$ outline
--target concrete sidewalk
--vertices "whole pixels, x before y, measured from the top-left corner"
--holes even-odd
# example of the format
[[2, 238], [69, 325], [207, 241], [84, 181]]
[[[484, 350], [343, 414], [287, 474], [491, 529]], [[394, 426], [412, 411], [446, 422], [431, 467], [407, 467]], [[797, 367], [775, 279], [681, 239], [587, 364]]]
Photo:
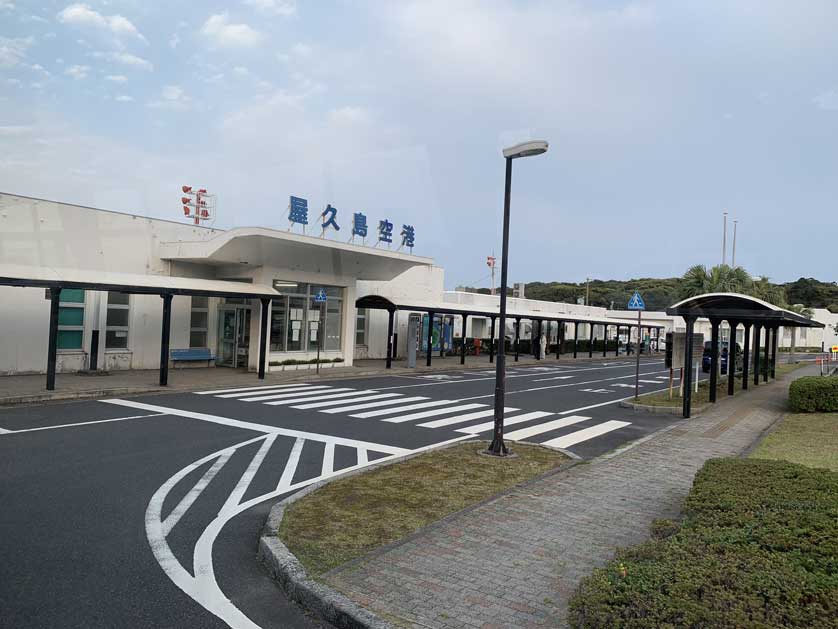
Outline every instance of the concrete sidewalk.
[[[148, 393], [171, 392], [254, 386], [295, 382], [391, 375], [413, 375], [421, 373], [476, 369], [491, 369], [495, 366], [489, 363], [488, 355], [466, 357], [465, 365], [460, 365], [459, 357], [450, 356], [443, 358], [434, 355], [430, 369], [422, 361], [415, 369], [407, 369], [405, 360], [395, 360], [391, 370], [385, 369], [385, 360], [358, 360], [352, 367], [340, 366], [322, 367], [319, 377], [314, 369], [306, 369], [268, 372], [264, 381], [258, 380], [255, 372], [218, 367], [200, 368], [170, 368], [168, 387], [158, 385], [159, 370], [137, 370], [117, 371], [106, 374], [58, 373], [56, 379], [56, 390], [45, 391], [45, 374], [35, 374], [0, 376], [0, 407], [14, 405], [110, 396], [121, 396]], [[519, 363], [507, 357], [507, 367], [524, 366], [550, 366], [554, 364], [600, 363], [627, 360], [625, 356], [604, 358], [595, 356], [591, 360], [586, 356], [575, 359], [564, 354], [558, 361], [554, 355], [539, 361], [530, 356], [521, 355]]]
[[698, 469], [710, 458], [739, 455], [764, 433], [786, 410], [788, 383], [795, 377], [812, 373], [809, 367], [778, 381], [725, 400], [698, 417], [674, 425], [634, 445], [519, 488], [477, 508], [428, 527], [406, 541], [331, 572], [326, 582], [396, 626], [427, 627], [564, 627], [568, 601], [580, 579], [612, 557], [616, 546], [634, 545], [647, 539], [653, 519], [676, 517]]

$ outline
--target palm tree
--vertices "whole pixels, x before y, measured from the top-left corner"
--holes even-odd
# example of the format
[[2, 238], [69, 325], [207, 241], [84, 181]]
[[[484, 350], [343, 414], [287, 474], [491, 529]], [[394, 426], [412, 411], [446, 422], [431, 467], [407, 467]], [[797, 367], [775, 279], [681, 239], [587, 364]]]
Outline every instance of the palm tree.
[[776, 285], [770, 282], [768, 277], [760, 277], [754, 280], [749, 294], [769, 303], [782, 307], [787, 307], [785, 291], [782, 286]]
[[682, 278], [680, 288], [682, 299], [712, 292], [732, 292], [748, 294], [750, 288], [753, 283], [746, 271], [740, 267], [733, 268], [728, 265], [716, 265], [709, 270], [703, 265], [696, 265], [689, 268]]

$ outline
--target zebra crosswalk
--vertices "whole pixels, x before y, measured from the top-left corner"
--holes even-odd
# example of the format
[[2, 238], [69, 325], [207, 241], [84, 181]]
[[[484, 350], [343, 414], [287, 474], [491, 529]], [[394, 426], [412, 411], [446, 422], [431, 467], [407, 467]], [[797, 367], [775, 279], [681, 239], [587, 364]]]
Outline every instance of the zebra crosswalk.
[[[455, 398], [435, 400], [425, 396], [370, 389], [357, 389], [352, 387], [308, 384], [299, 383], [197, 392], [197, 395], [210, 396], [235, 402], [255, 403], [345, 417], [349, 420], [373, 420], [388, 424], [411, 425], [419, 429], [428, 430], [448, 429], [454, 432], [477, 437], [494, 430], [494, 409], [491, 404], [481, 400]], [[556, 412], [504, 407], [505, 438], [511, 441], [536, 441], [552, 447], [568, 448], [629, 426], [631, 422], [612, 420], [600, 421], [584, 415], [562, 415]]]

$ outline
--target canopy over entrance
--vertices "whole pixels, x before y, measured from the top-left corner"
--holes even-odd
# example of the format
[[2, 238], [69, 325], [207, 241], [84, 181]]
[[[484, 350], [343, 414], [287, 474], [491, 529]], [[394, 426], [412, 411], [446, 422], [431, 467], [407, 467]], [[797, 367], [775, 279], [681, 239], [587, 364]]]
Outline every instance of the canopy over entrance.
[[[733, 341], [728, 349], [726, 370], [728, 381], [728, 395], [734, 394], [738, 346], [735, 332], [740, 325], [744, 327], [744, 346], [742, 354], [742, 390], [747, 389], [752, 353], [754, 386], [758, 385], [761, 373], [764, 383], [775, 376], [778, 331], [780, 327], [825, 327], [821, 323], [751, 296], [735, 293], [708, 293], [686, 299], [667, 308], [666, 314], [684, 317], [687, 331], [683, 373], [684, 382], [683, 417], [689, 419], [691, 412], [691, 397], [693, 377], [693, 335], [695, 321], [699, 318], [709, 319], [711, 326], [710, 349], [711, 353], [709, 401], [715, 404], [717, 395], [717, 379], [720, 371], [719, 352], [719, 328], [722, 321], [727, 321], [731, 328]], [[761, 370], [760, 363], [761, 335], [764, 329], [764, 362]], [[751, 347], [750, 339], [753, 327], [753, 343]]]

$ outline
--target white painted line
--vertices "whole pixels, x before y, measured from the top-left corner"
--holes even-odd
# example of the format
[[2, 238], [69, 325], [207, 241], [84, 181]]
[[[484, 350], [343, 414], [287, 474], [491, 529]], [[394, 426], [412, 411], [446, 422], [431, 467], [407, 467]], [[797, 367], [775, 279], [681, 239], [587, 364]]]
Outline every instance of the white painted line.
[[352, 391], [339, 393], [326, 393], [314, 396], [303, 396], [275, 401], [264, 402], [265, 405], [272, 405], [270, 406], [300, 404], [314, 400], [321, 400], [343, 398], [366, 394], [377, 393], [377, 391], [371, 390], [356, 390]]
[[630, 422], [611, 420], [598, 425], [577, 431], [542, 443], [542, 445], [550, 446], [560, 448], [567, 448], [590, 439], [624, 427], [630, 425]]
[[[230, 427], [246, 429], [264, 433], [293, 437], [301, 437], [309, 440], [326, 443], [332, 442], [336, 444], [354, 448], [362, 447], [392, 455], [406, 454], [411, 451], [408, 449], [352, 439], [283, 428], [203, 413], [199, 413], [173, 408], [120, 399], [108, 399], [100, 402], [146, 410], [156, 411], [160, 413], [219, 424]], [[238, 445], [242, 446], [261, 439], [261, 435], [249, 441]]]
[[13, 430], [5, 430], [6, 433], [13, 434], [31, 432], [82, 426], [138, 419], [153, 417], [158, 417], [168, 413], [155, 413], [151, 414], [131, 416], [101, 420], [97, 420], [86, 422], [81, 422], [57, 425], [33, 428]]
[[[313, 387], [304, 391], [288, 392], [284, 392], [266, 395], [261, 395], [254, 397], [243, 398], [239, 401], [252, 402], [258, 402], [279, 399], [286, 399], [296, 397], [306, 396], [314, 398], [320, 395], [346, 391], [350, 391], [353, 389], [345, 387], [341, 388], [323, 387]], [[320, 389], [315, 391], [311, 389]]]
[[253, 458], [231, 493], [230, 493], [221, 510], [223, 512], [236, 507], [240, 503], [242, 498], [271, 447], [276, 439], [277, 434], [271, 434], [266, 436], [263, 443]]
[[368, 465], [368, 450], [360, 448], [357, 451], [357, 465]]
[[221, 454], [215, 462], [205, 473], [202, 477], [184, 497], [165, 519], [162, 524], [164, 535], [168, 535], [181, 518], [229, 459], [235, 451], [232, 449]]
[[[609, 405], [616, 404], [622, 401], [633, 399], [633, 395], [600, 403], [577, 408], [559, 412], [558, 415], [564, 415], [583, 411]], [[644, 393], [644, 395], [669, 390], [667, 389], [659, 389]]]
[[377, 408], [383, 406], [389, 406], [399, 404], [410, 401], [427, 400], [427, 397], [418, 396], [416, 397], [409, 397], [392, 400], [386, 400], [353, 405], [327, 409], [319, 412], [334, 414], [370, 408]]
[[532, 380], [535, 382], [540, 382], [556, 380], [563, 380], [572, 378], [575, 376], [567, 375], [562, 375], [564, 376], [559, 376], [537, 379]]
[[305, 383], [293, 383], [291, 384], [286, 384], [282, 385], [278, 384], [270, 385], [264, 385], [252, 387], [235, 388], [229, 389], [194, 392], [199, 395], [213, 395], [229, 393], [253, 391], [272, 389], [306, 386]]
[[402, 395], [397, 393], [388, 393], [380, 394], [366, 395], [362, 397], [358, 397], [341, 400], [335, 400], [324, 402], [320, 402], [291, 406], [295, 409], [313, 409], [349, 403], [370, 401], [379, 399], [389, 398]]
[[657, 380], [640, 379], [639, 382], [641, 383], [660, 384]]
[[[494, 409], [484, 410], [457, 416], [435, 420], [417, 425], [417, 426], [428, 428], [436, 428], [465, 422], [494, 415]], [[504, 413], [516, 411], [520, 409], [504, 407]]]
[[[505, 427], [545, 417], [555, 415], [551, 412], [540, 411], [536, 411], [509, 418], [504, 418], [504, 427]], [[457, 429], [457, 432], [465, 433], [471, 435], [475, 435], [490, 430], [494, 428], [494, 421]]]
[[[443, 405], [455, 403], [457, 401], [449, 400], [438, 400], [434, 401], [412, 404], [402, 407], [385, 409], [350, 415], [350, 417], [357, 418], [369, 418], [406, 411], [415, 410], [423, 408], [435, 407]], [[411, 398], [403, 398], [407, 400]]]
[[485, 404], [475, 403], [468, 404], [445, 408], [426, 411], [395, 417], [385, 419], [381, 421], [391, 423], [401, 423], [414, 420], [462, 411], [485, 407]]
[[591, 419], [591, 417], [574, 415], [562, 418], [534, 426], [521, 429], [504, 435], [505, 438], [513, 441], [517, 440], [521, 440], [547, 432], [560, 428]]
[[293, 446], [287, 462], [277, 486], [277, 491], [278, 491], [285, 487], [289, 487], [291, 484], [299, 462], [300, 457], [305, 441], [304, 439], [298, 437]]
[[335, 443], [326, 443], [322, 465], [321, 474], [324, 475], [332, 473], [334, 469], [334, 461]]
[[244, 398], [256, 395], [298, 391], [328, 388], [328, 385], [318, 385], [314, 386], [305, 384], [302, 385], [277, 387], [273, 387], [269, 389], [261, 390], [256, 392], [252, 391], [229, 393], [215, 396], [213, 397], [226, 398]]
[[7, 434], [13, 432], [15, 431], [13, 431], [1, 428], [0, 429], [0, 434]]

